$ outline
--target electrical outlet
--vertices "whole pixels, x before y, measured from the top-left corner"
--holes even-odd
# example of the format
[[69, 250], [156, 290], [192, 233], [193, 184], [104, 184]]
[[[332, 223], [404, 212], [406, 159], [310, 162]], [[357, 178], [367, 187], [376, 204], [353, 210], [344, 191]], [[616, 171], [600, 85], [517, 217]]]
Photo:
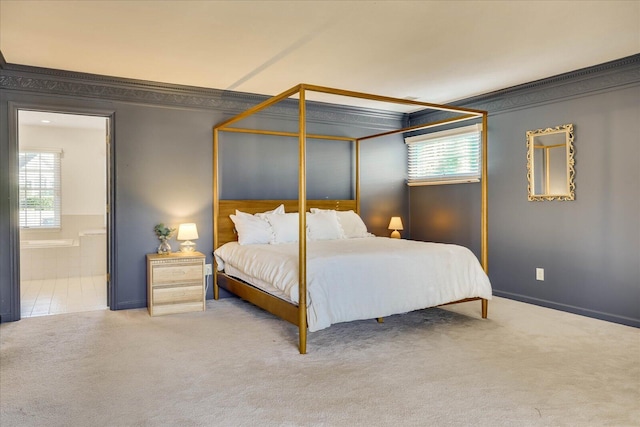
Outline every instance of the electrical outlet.
[[544, 281], [544, 268], [536, 268], [536, 280], [540, 281]]
[[212, 264], [205, 264], [205, 275], [208, 276], [212, 275]]

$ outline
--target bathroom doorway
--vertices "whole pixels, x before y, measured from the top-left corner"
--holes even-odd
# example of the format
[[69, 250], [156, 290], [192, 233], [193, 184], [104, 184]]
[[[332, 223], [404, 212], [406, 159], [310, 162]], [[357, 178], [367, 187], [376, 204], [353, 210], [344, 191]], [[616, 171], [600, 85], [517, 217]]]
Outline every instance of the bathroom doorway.
[[20, 247], [20, 312], [22, 318], [94, 310], [108, 309], [108, 251], [109, 137], [108, 117], [27, 110], [18, 110], [19, 205]]

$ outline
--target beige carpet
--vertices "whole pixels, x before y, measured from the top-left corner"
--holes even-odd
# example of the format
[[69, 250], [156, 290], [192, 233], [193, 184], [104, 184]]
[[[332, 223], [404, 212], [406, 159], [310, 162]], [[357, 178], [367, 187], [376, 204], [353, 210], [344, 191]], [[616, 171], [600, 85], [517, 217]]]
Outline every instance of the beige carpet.
[[387, 318], [383, 325], [371, 320], [341, 324], [309, 335], [308, 355], [297, 353], [297, 329], [236, 298], [209, 302], [206, 312], [150, 318], [145, 310], [101, 311], [25, 319], [0, 326], [0, 426], [459, 426], [640, 426], [640, 332], [636, 329], [498, 298], [489, 303], [489, 320], [479, 319], [480, 302], [467, 303], [448, 309], [431, 309]]

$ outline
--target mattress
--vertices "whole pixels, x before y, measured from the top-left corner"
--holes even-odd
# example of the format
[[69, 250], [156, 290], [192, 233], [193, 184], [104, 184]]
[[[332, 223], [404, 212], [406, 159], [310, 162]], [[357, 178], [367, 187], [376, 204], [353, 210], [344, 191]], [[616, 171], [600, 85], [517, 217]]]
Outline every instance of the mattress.
[[[375, 237], [313, 241], [307, 242], [307, 315], [309, 331], [316, 331], [340, 322], [383, 317], [475, 297], [491, 299], [492, 292], [489, 280], [474, 254], [469, 249], [457, 245]], [[294, 303], [298, 302], [298, 243], [249, 245], [240, 245], [236, 242], [228, 242], [214, 252], [218, 270], [246, 281], [264, 290], [275, 289], [279, 297], [284, 298]]]

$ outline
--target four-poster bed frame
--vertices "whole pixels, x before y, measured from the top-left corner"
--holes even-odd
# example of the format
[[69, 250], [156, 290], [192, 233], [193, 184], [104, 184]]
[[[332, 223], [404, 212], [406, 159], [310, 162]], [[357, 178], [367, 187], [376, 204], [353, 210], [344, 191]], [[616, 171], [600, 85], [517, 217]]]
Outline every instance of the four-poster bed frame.
[[[262, 212], [283, 203], [288, 212], [297, 210], [299, 214], [299, 232], [298, 247], [299, 269], [298, 273], [299, 301], [297, 305], [279, 298], [214, 269], [214, 299], [219, 299], [219, 286], [299, 327], [299, 350], [301, 354], [306, 353], [307, 327], [306, 217], [305, 213], [310, 208], [353, 210], [359, 214], [360, 200], [360, 162], [359, 153], [361, 141], [400, 133], [437, 127], [464, 121], [481, 119], [483, 125], [482, 142], [481, 195], [481, 264], [486, 273], [488, 269], [487, 142], [487, 112], [478, 110], [375, 95], [306, 84], [300, 84], [214, 126], [213, 131], [213, 228], [214, 251], [226, 242], [236, 240], [233, 230], [233, 224], [229, 217], [236, 209], [250, 213]], [[219, 200], [219, 132], [231, 132], [290, 137], [297, 137], [299, 144], [299, 171], [298, 200]], [[450, 112], [458, 115], [453, 117], [426, 124], [416, 125], [357, 138], [323, 135], [307, 134], [306, 119], [306, 92], [316, 92], [395, 104], [413, 105], [429, 110]], [[355, 147], [355, 200], [307, 200], [306, 189], [306, 141], [308, 139], [340, 140], [353, 143]], [[240, 121], [296, 94], [298, 95], [298, 132], [287, 132], [229, 127]], [[481, 299], [483, 319], [487, 317], [488, 300], [480, 298], [469, 298], [449, 304]]]

